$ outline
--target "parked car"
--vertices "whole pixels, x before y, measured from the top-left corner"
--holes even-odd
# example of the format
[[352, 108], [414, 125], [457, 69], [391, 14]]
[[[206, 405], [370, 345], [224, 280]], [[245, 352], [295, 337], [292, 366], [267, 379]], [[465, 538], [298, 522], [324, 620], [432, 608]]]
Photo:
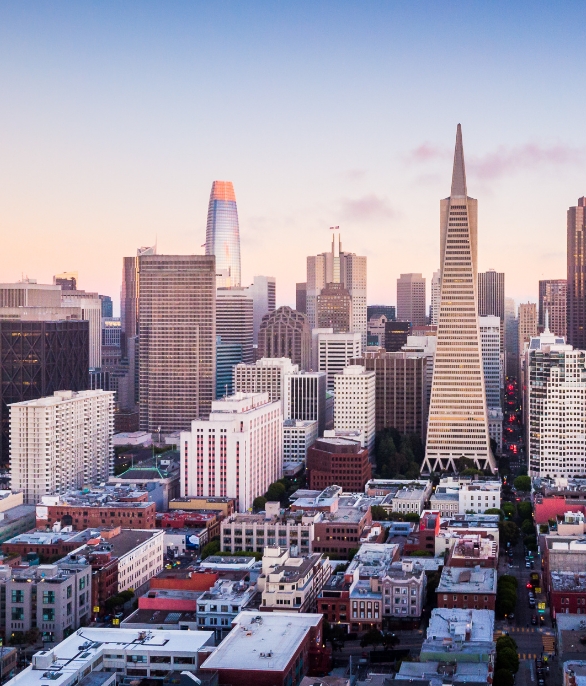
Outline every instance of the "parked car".
[[531, 568], [531, 563], [528, 561], [526, 561], [525, 565], [527, 569]]

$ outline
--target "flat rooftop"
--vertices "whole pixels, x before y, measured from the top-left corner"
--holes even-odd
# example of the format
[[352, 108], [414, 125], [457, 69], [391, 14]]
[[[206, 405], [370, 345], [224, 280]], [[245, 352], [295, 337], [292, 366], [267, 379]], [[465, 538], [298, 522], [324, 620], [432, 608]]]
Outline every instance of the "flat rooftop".
[[571, 660], [563, 663], [564, 682], [571, 675], [573, 675], [575, 680], [573, 682], [567, 681], [567, 683], [573, 683], [577, 686], [586, 686], [586, 661], [580, 660]]
[[[416, 679], [425, 680], [424, 684], [430, 682], [433, 686], [453, 683], [487, 684], [489, 675], [487, 663], [454, 662], [429, 662], [419, 663], [403, 661], [399, 672], [394, 680], [411, 682]], [[446, 681], [447, 676], [450, 680]]]
[[497, 571], [493, 568], [482, 568], [476, 567], [472, 569], [466, 568], [448, 567], [444, 567], [439, 584], [437, 588], [437, 593], [461, 593], [484, 594], [495, 594], [497, 586]]
[[244, 670], [283, 671], [304, 639], [313, 627], [317, 627], [322, 619], [322, 615], [301, 613], [271, 613], [241, 612], [233, 622], [234, 628], [221, 643], [213, 654], [203, 663], [202, 668], [207, 670], [230, 669]]
[[156, 628], [161, 626], [166, 627], [175, 627], [179, 630], [179, 624], [186, 623], [197, 624], [197, 619], [196, 612], [166, 610], [138, 609], [121, 622], [121, 628], [126, 628], [130, 625], [152, 626]]
[[[432, 611], [427, 633], [427, 640], [450, 638], [463, 634], [465, 639], [471, 641], [493, 641], [493, 636], [495, 616], [493, 611], [489, 610], [461, 609], [457, 608], [451, 609], [439, 608]], [[465, 637], [469, 632], [469, 638]]]
[[148, 530], [130, 529], [122, 529], [121, 533], [106, 540], [106, 542], [112, 545], [112, 554], [119, 558], [124, 556], [134, 548], [157, 535], [163, 534], [163, 530], [159, 529]]
[[586, 589], [586, 572], [583, 572], [553, 571], [551, 573], [551, 584], [554, 591], [584, 592]]

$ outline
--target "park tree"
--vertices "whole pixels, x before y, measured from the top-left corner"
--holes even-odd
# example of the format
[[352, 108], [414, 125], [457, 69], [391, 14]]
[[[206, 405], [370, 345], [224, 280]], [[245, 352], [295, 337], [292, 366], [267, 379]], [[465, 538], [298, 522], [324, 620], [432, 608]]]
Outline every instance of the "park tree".
[[500, 686], [514, 686], [514, 676], [509, 670], [505, 669], [497, 669], [494, 674], [494, 684]]
[[527, 492], [531, 491], [531, 478], [528, 476], [517, 476], [514, 481], [514, 486], [518, 491]]
[[519, 540], [519, 528], [514, 522], [510, 521], [503, 521], [499, 522], [500, 540], [501, 544], [505, 547], [509, 541], [512, 547], [517, 544]]
[[258, 512], [264, 510], [266, 505], [267, 499], [263, 496], [257, 496], [253, 501], [253, 506], [252, 504], [253, 510], [254, 512]]
[[265, 495], [266, 501], [281, 502], [284, 497], [286, 493], [286, 489], [284, 484], [280, 481], [278, 481], [273, 483], [269, 486]]
[[507, 647], [497, 651], [496, 662], [496, 670], [504, 669], [513, 673], [513, 674], [517, 672], [519, 668], [519, 660], [518, 653], [513, 649], [509, 647]]

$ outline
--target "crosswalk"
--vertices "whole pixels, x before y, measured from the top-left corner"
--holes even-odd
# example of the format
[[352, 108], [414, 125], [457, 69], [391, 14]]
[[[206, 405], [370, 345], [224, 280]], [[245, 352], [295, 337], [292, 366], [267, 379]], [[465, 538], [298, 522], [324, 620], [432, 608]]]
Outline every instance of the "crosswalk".
[[555, 653], [555, 638], [550, 635], [544, 635], [542, 638], [544, 652], [551, 653]]
[[[538, 627], [511, 627], [505, 630], [509, 633], [547, 633], [547, 631], [540, 630]], [[496, 630], [494, 633], [494, 640], [496, 640], [499, 636], [504, 635], [504, 630]]]
[[536, 660], [538, 656], [537, 654], [533, 653], [518, 653], [518, 656], [520, 660]]

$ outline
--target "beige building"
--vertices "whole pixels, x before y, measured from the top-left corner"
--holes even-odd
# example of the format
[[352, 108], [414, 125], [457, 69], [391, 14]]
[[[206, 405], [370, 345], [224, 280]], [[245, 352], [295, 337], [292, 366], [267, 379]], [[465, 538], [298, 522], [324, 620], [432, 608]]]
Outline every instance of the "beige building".
[[401, 274], [399, 279], [397, 279], [397, 321], [409, 321], [414, 326], [427, 325], [426, 308], [426, 280], [421, 273], [408, 273], [406, 274]]
[[187, 429], [193, 419], [209, 416], [215, 393], [216, 293], [216, 272], [214, 256], [190, 255], [140, 255], [138, 259], [140, 284], [139, 301], [139, 404], [141, 430], [168, 433], [178, 429]]
[[230, 288], [218, 288], [216, 296], [216, 335], [221, 336], [222, 344], [238, 344], [242, 346], [242, 362], [249, 364], [253, 362], [254, 355], [253, 348], [254, 328], [253, 305], [253, 299], [248, 289], [234, 287]]
[[[113, 545], [113, 555], [118, 557], [118, 592], [130, 589], [136, 590], [144, 586], [150, 579], [163, 570], [164, 544], [164, 530], [160, 529], [150, 530], [128, 529], [116, 529], [111, 532], [115, 535], [106, 541]], [[102, 537], [105, 537], [105, 532], [102, 532]]]
[[281, 478], [283, 470], [282, 419], [281, 402], [269, 402], [267, 393], [247, 394], [239, 393], [213, 402], [209, 420], [195, 420], [191, 422], [191, 431], [181, 432], [180, 442], [181, 450], [181, 496], [215, 496], [235, 498], [238, 510], [244, 512], [251, 508], [255, 498], [265, 493], [269, 485]]
[[283, 306], [272, 312], [264, 315], [260, 325], [258, 337], [258, 354], [264, 358], [288, 358], [302, 370], [306, 371], [310, 369], [311, 359], [311, 332], [306, 315], [296, 311], [287, 306]]
[[371, 455], [374, 451], [375, 429], [375, 403], [376, 397], [375, 392], [376, 384], [374, 371], [367, 371], [362, 365], [354, 365], [345, 367], [342, 373], [335, 376], [334, 397], [334, 430], [356, 430], [364, 432], [365, 446]]
[[10, 469], [12, 490], [23, 491], [25, 504], [36, 504], [43, 495], [60, 494], [72, 489], [81, 489], [85, 485], [107, 481], [113, 467], [114, 393], [102, 390], [76, 392], [70, 391], [57, 391], [54, 396], [12, 404], [10, 408], [10, 436], [11, 454]]
[[39, 284], [33, 279], [24, 279], [23, 281], [15, 283], [6, 283], [0, 284], [0, 308], [44, 307], [55, 308], [61, 307], [61, 286], [57, 285], [43, 284]]
[[84, 291], [72, 291], [68, 290], [62, 292], [61, 302], [63, 307], [73, 308], [77, 307], [81, 309], [81, 319], [89, 321], [89, 365], [93, 368], [99, 368], [102, 364], [102, 302], [97, 293], [87, 293]]
[[518, 346], [519, 356], [523, 356], [525, 345], [529, 343], [531, 338], [538, 335], [538, 316], [536, 303], [527, 303], [519, 304], [518, 317]]
[[567, 279], [557, 279], [555, 280], [539, 280], [539, 301], [538, 322], [541, 329], [545, 329], [547, 312], [548, 327], [551, 332], [556, 335], [565, 338], [567, 334]]
[[270, 402], [283, 401], [284, 393], [285, 375], [299, 372], [299, 367], [288, 358], [261, 358], [253, 364], [240, 363], [234, 367], [234, 392], [251, 393], [268, 393]]
[[349, 291], [340, 283], [328, 283], [321, 291], [317, 298], [316, 328], [332, 328], [335, 333], [351, 331], [352, 319], [352, 300]]
[[335, 333], [330, 329], [313, 329], [312, 337], [313, 369], [326, 373], [327, 390], [334, 390], [334, 375], [341, 373], [345, 367], [349, 365], [351, 359], [360, 357], [362, 348], [361, 339], [361, 334], [357, 332], [351, 333]]

